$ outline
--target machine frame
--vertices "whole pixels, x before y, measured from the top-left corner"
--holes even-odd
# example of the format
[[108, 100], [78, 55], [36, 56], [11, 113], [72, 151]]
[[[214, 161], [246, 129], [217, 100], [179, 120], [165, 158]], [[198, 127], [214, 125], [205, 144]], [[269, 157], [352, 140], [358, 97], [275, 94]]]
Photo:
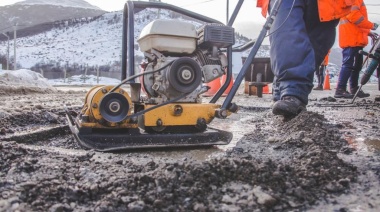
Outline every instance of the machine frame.
[[[194, 127], [198, 130], [192, 130], [192, 128], [181, 128], [177, 131], [177, 126], [172, 126], [176, 129], [169, 133], [147, 132], [149, 131], [142, 132], [136, 125], [140, 117], [145, 114], [149, 115], [151, 110], [153, 113], [158, 107], [174, 108], [178, 107], [186, 109], [189, 105], [178, 103], [174, 100], [166, 102], [150, 107], [144, 105], [140, 108], [140, 100], [141, 84], [134, 81], [140, 74], [136, 75], [135, 71], [134, 28], [135, 14], [141, 10], [149, 8], [166, 9], [198, 20], [207, 23], [224, 24], [218, 21], [173, 5], [157, 2], [127, 1], [124, 8], [123, 20], [122, 43], [122, 70], [121, 83], [113, 88], [107, 87], [103, 87], [93, 88], [87, 95], [85, 104], [80, 114], [73, 115], [73, 111], [66, 110], [69, 126], [75, 137], [82, 146], [99, 151], [110, 151], [130, 149], [169, 147], [198, 146], [227, 145], [232, 139], [232, 133], [213, 128], [206, 126], [214, 117], [221, 118], [225, 118], [232, 113], [237, 112], [238, 106], [232, 100], [238, 89], [246, 73], [250, 67], [250, 63], [254, 58], [258, 50], [273, 22], [274, 18], [277, 13], [281, 0], [277, 0], [272, 10], [271, 15], [267, 20], [256, 41], [242, 47], [233, 49], [231, 46], [225, 48], [225, 52], [228, 60], [225, 82], [205, 107], [214, 108], [214, 113], [209, 120], [198, 120]], [[87, 115], [96, 111], [98, 117], [101, 110], [97, 109], [102, 103], [102, 96], [107, 97], [108, 93], [111, 97], [124, 96], [123, 91], [119, 88], [124, 84], [129, 84], [131, 91], [126, 102], [133, 102], [135, 106], [134, 109], [134, 114], [126, 114], [124, 119], [117, 117], [112, 126], [106, 124], [102, 125], [103, 120], [93, 121], [91, 125], [84, 122], [95, 118]], [[252, 48], [230, 91], [226, 97], [222, 105], [215, 105], [229, 85], [232, 78], [232, 52], [245, 50], [253, 45]], [[239, 0], [226, 26], [232, 27], [244, 0]], [[130, 128], [124, 128], [120, 126], [130, 126]], [[106, 109], [111, 107], [111, 105], [107, 105]]]

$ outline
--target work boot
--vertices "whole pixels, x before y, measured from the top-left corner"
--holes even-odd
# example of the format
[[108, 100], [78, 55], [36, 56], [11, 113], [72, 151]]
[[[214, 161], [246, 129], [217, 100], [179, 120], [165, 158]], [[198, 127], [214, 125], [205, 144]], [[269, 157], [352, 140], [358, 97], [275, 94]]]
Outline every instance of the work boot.
[[[363, 98], [368, 97], [371, 95], [368, 93], [364, 93], [362, 89], [358, 92], [357, 97], [359, 98]], [[360, 87], [356, 87], [356, 88], [350, 90], [352, 95], [355, 95], [357, 91], [359, 88]]]
[[306, 105], [300, 101], [297, 97], [291, 96], [283, 96], [281, 100], [277, 101], [273, 106], [272, 110], [273, 114], [278, 115], [282, 115], [286, 117], [290, 117], [298, 115], [298, 114], [304, 110], [306, 110]]
[[337, 88], [335, 92], [335, 93], [334, 97], [337, 98], [350, 99], [354, 98], [354, 95], [353, 95], [349, 93], [345, 89]]
[[315, 90], [323, 90], [323, 89], [322, 85], [319, 85], [314, 88], [312, 89]]

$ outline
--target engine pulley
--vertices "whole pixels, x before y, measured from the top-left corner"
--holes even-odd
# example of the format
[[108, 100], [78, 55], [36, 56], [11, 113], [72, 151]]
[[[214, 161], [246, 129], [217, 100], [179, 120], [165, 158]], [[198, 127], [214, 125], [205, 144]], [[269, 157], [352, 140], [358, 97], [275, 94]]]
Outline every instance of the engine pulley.
[[99, 108], [100, 114], [101, 114], [103, 118], [109, 122], [119, 122], [123, 121], [128, 114], [130, 107], [128, 100], [122, 94], [118, 93], [109, 93], [104, 96], [100, 102]]
[[114, 92], [108, 93], [114, 86], [96, 86], [89, 91], [86, 96], [84, 109], [82, 110], [83, 124], [88, 124], [90, 125], [95, 123], [100, 126], [112, 126], [116, 125], [125, 124], [125, 126], [132, 127], [131, 120], [125, 120], [126, 117], [131, 114], [132, 107], [132, 103], [131, 99], [129, 95], [124, 89], [120, 88], [116, 89]]
[[202, 81], [202, 74], [201, 69], [198, 63], [194, 60], [185, 56], [174, 61], [170, 67], [168, 71], [166, 76], [169, 82], [171, 88], [181, 93], [190, 93], [196, 89], [200, 85]]

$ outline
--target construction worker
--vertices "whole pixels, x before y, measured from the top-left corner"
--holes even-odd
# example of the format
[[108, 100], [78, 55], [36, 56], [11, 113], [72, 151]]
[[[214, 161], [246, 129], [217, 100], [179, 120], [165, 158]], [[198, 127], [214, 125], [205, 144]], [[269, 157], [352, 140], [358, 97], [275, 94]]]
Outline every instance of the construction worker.
[[[283, 0], [269, 33], [271, 47], [270, 52], [271, 64], [275, 77], [273, 85], [273, 99], [275, 102], [272, 108], [273, 114], [289, 117], [298, 115], [302, 110], [306, 110], [306, 106], [308, 103], [308, 97], [313, 87], [313, 78], [315, 70], [322, 62], [325, 56], [333, 45], [335, 41], [335, 29], [338, 23], [339, 19], [349, 13], [354, 0], [293, 0]], [[256, 5], [262, 8], [262, 14], [265, 16], [276, 0], [258, 0]]]
[[327, 67], [329, 59], [329, 55], [330, 51], [329, 50], [328, 54], [327, 54], [319, 67], [319, 68], [315, 69], [317, 70], [315, 71], [318, 84], [313, 90], [323, 90], [324, 77], [324, 73]]
[[[368, 19], [367, 10], [363, 0], [355, 0], [355, 3], [348, 15], [341, 18], [339, 26], [339, 44], [342, 49], [343, 60], [334, 97], [337, 98], [353, 98], [358, 89], [359, 74], [362, 67], [363, 59], [363, 55], [359, 54], [359, 51], [368, 44], [368, 38], [370, 30], [375, 30], [378, 28], [378, 24], [370, 22]], [[357, 97], [361, 98], [371, 96], [361, 90], [358, 93]], [[349, 79], [350, 81], [350, 94], [347, 90], [347, 85]]]

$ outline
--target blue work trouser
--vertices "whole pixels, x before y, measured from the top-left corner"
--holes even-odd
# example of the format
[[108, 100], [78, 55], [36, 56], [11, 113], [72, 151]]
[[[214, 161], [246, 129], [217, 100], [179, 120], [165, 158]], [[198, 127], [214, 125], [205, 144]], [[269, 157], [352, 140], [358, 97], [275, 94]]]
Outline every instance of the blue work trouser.
[[347, 90], [347, 84], [349, 79], [350, 81], [350, 88], [352, 89], [357, 87], [358, 86], [359, 74], [362, 67], [363, 59], [363, 55], [359, 54], [359, 50], [363, 50], [363, 47], [346, 47], [348, 48], [344, 48], [342, 52], [343, 58], [341, 70], [339, 75], [337, 88]]
[[[270, 50], [271, 64], [274, 75], [273, 92], [275, 101], [280, 99], [285, 96], [295, 96], [307, 105], [308, 97], [313, 87], [313, 80], [314, 72], [322, 62], [328, 51], [333, 45], [335, 41], [335, 29], [339, 21], [337, 20], [326, 22], [320, 22], [319, 18], [317, 0], [283, 0], [270, 32], [270, 40], [271, 48]], [[275, 0], [271, 0], [271, 8]]]

